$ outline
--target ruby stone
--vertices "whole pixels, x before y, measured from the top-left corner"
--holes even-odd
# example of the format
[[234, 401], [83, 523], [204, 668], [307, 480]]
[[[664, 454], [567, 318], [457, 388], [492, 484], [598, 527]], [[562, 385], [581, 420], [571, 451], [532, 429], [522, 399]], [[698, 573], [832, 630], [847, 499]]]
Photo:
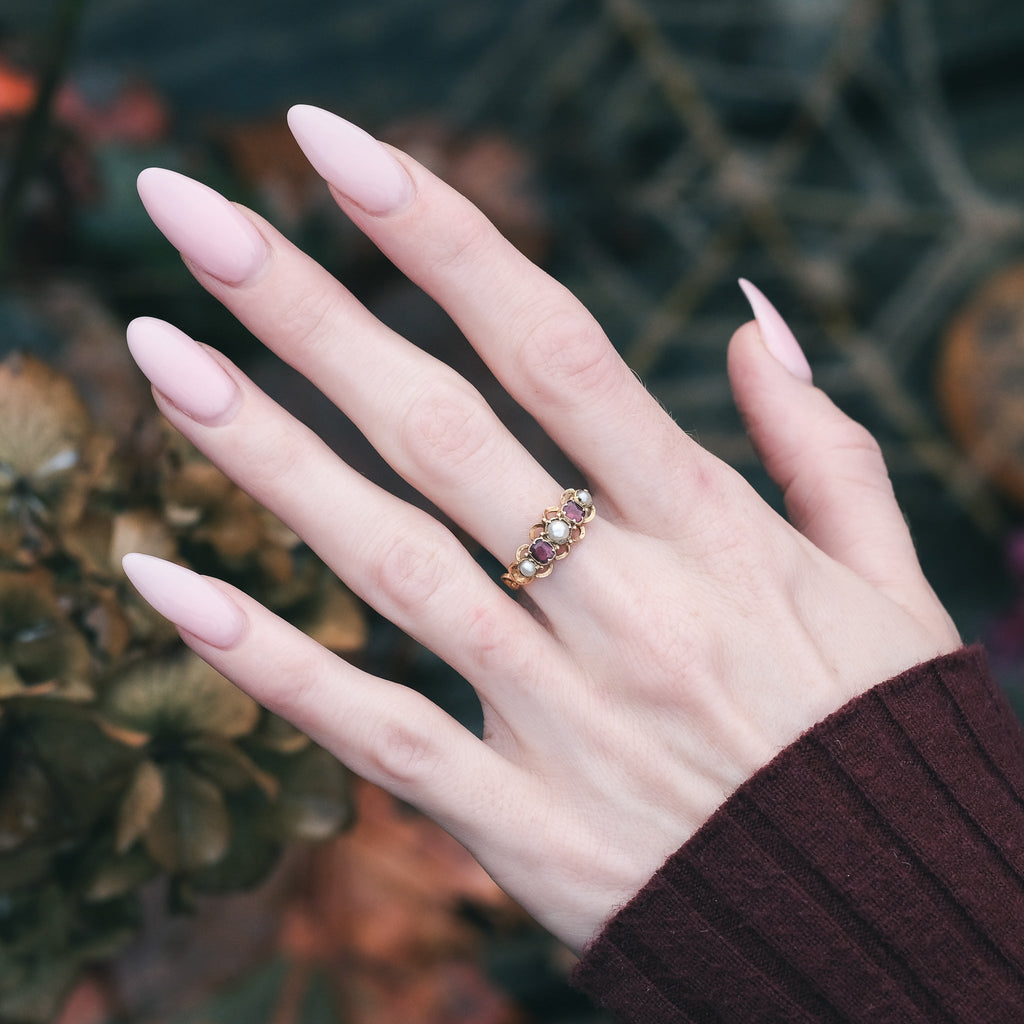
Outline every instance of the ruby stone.
[[544, 539], [537, 539], [530, 546], [530, 553], [537, 562], [543, 565], [548, 564], [555, 556], [555, 549], [553, 545]]
[[562, 513], [566, 519], [577, 524], [581, 523], [584, 519], [585, 513], [582, 507], [574, 501], [570, 500], [562, 508]]

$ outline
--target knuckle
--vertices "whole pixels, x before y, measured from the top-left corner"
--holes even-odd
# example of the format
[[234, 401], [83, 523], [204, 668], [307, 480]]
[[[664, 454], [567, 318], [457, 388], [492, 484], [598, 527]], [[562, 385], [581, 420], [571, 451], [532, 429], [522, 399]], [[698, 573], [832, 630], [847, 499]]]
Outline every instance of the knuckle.
[[517, 637], [511, 633], [507, 617], [491, 606], [476, 605], [465, 614], [461, 632], [461, 640], [471, 664], [480, 675], [485, 677], [500, 669], [507, 671], [511, 668], [510, 660], [519, 661], [517, 654]]
[[888, 481], [888, 473], [883, 452], [880, 444], [873, 434], [864, 426], [858, 422], [844, 417], [833, 429], [828, 438], [828, 446], [834, 459], [841, 462], [844, 468], [844, 475], [869, 483], [880, 483]]
[[444, 761], [445, 754], [441, 744], [424, 730], [412, 727], [400, 720], [388, 720], [380, 725], [370, 739], [368, 748], [371, 760], [382, 782], [388, 787], [406, 791], [421, 787], [435, 775]]
[[404, 448], [433, 473], [458, 469], [473, 460], [485, 446], [492, 433], [488, 409], [475, 391], [467, 385], [448, 382], [440, 385], [434, 384], [407, 407], [401, 421], [400, 435]]
[[747, 546], [752, 492], [749, 485], [740, 474], [703, 448], [694, 447], [688, 459], [680, 464], [677, 456], [667, 453], [663, 463], [666, 467], [664, 478], [667, 485], [676, 480], [677, 493], [688, 495], [684, 507], [674, 500], [664, 518], [669, 537], [684, 538], [691, 552], [699, 546], [723, 552], [734, 547]]
[[297, 294], [282, 307], [278, 314], [277, 332], [284, 347], [294, 355], [316, 350], [321, 347], [333, 336], [334, 326], [339, 318], [338, 296], [325, 289], [320, 289]]
[[[324, 694], [330, 691], [330, 681], [327, 677], [327, 664], [329, 660], [333, 665], [333, 656], [317, 645], [311, 642], [295, 645], [288, 649], [287, 665], [278, 664], [280, 659], [273, 657], [267, 659], [263, 668], [273, 674], [274, 684], [263, 687], [259, 699], [268, 710], [294, 723], [300, 728], [308, 731], [322, 714]], [[287, 679], [287, 685], [281, 685], [281, 679]]]
[[300, 455], [305, 449], [295, 432], [279, 424], [273, 432], [252, 433], [246, 440], [245, 461], [246, 465], [245, 474], [246, 488], [262, 499], [270, 500], [273, 496], [288, 492], [292, 481], [302, 474], [302, 461]]
[[530, 327], [524, 332], [519, 355], [521, 373], [536, 391], [555, 402], [570, 389], [575, 394], [583, 393], [599, 397], [607, 392], [618, 382], [621, 364], [614, 349], [597, 323], [583, 310], [565, 302], [564, 297], [555, 307], [536, 314]]
[[376, 557], [372, 577], [376, 592], [398, 618], [407, 621], [413, 616], [422, 616], [424, 605], [436, 597], [448, 578], [448, 569], [446, 555], [448, 533], [438, 523], [433, 532], [418, 530], [413, 534], [396, 529]]
[[457, 274], [464, 267], [478, 262], [481, 253], [496, 236], [495, 228], [479, 211], [472, 207], [465, 207], [454, 219], [443, 240], [431, 255], [431, 265], [446, 275]]
[[834, 422], [829, 440], [835, 448], [876, 458], [880, 458], [882, 454], [881, 446], [871, 431], [861, 423], [841, 413], [841, 418]]

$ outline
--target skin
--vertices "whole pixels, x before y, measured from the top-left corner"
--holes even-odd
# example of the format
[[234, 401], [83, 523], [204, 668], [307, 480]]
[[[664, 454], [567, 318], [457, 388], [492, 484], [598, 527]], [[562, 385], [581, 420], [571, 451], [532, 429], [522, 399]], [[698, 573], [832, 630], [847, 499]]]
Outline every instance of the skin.
[[191, 263], [197, 279], [261, 340], [320, 387], [409, 482], [506, 563], [546, 504], [586, 480], [599, 513], [569, 557], [517, 599], [481, 569], [446, 528], [357, 474], [218, 354], [237, 391], [228, 411], [199, 420], [156, 391], [162, 413], [237, 482], [293, 527], [359, 596], [450, 663], [474, 686], [484, 709], [485, 735], [479, 740], [420, 694], [351, 667], [226, 583], [213, 584], [240, 612], [243, 629], [215, 645], [184, 629], [186, 643], [260, 702], [294, 722], [363, 776], [423, 809], [469, 848], [501, 886], [577, 952], [740, 784], [815, 723], [873, 685], [960, 644], [956, 631], [922, 574], [876, 442], [812, 384], [789, 372], [765, 346], [756, 322], [740, 327], [729, 345], [728, 368], [735, 400], [767, 469], [784, 493], [789, 521], [777, 516], [734, 471], [699, 447], [648, 394], [577, 299], [519, 254], [468, 202], [402, 153], [396, 154], [415, 188], [400, 210], [373, 215], [335, 192], [341, 207], [399, 268], [446, 309], [504, 386], [581, 470], [581, 481], [555, 481], [518, 443], [467, 382], [378, 322], [346, 289], [257, 215], [242, 211], [267, 245], [267, 258], [251, 276], [228, 284]]

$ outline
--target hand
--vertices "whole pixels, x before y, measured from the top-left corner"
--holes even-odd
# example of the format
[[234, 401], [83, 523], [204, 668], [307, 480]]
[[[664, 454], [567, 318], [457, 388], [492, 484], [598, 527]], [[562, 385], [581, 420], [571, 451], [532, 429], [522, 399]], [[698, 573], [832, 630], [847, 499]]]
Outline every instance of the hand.
[[[290, 719], [360, 774], [422, 808], [466, 845], [500, 884], [568, 945], [578, 951], [742, 782], [817, 721], [876, 683], [960, 644], [953, 625], [923, 578], [875, 441], [814, 388], [797, 344], [763, 296], [750, 289], [758, 318], [731, 339], [729, 369], [734, 395], [767, 469], [784, 492], [790, 523], [776, 515], [736, 473], [695, 444], [644, 389], [579, 302], [504, 241], [476, 209], [417, 164], [324, 111], [293, 109], [292, 130], [348, 215], [395, 264], [446, 308], [502, 384], [578, 466], [593, 494], [598, 516], [548, 578], [532, 581], [521, 602], [482, 570], [447, 528], [357, 474], [223, 358], [160, 321], [136, 320], [128, 331], [131, 347], [168, 419], [250, 493], [293, 527], [360, 597], [446, 660], [477, 689], [485, 715], [481, 741], [418, 693], [347, 665], [237, 590], [154, 559], [130, 555], [125, 565], [143, 595], [178, 624], [189, 646], [263, 704]], [[507, 564], [545, 507], [576, 481], [554, 481], [459, 375], [384, 327], [334, 279], [256, 215], [169, 171], [150, 170], [140, 178], [140, 192], [156, 223], [183, 254], [198, 280], [261, 340], [325, 391], [401, 475]]]

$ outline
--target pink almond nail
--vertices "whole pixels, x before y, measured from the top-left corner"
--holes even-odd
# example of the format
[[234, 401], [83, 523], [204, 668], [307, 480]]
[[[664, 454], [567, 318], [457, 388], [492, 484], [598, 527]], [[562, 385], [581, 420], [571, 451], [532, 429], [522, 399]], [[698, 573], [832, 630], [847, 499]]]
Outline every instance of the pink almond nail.
[[239, 284], [254, 275], [266, 260], [267, 246], [259, 232], [228, 200], [209, 187], [181, 174], [161, 168], [148, 168], [139, 175], [137, 187], [144, 206], [157, 227], [184, 257], [212, 276], [227, 284]]
[[142, 553], [132, 553], [125, 556], [122, 562], [125, 572], [142, 597], [157, 611], [183, 630], [214, 647], [228, 649], [237, 644], [245, 632], [246, 618], [237, 605], [208, 579], [180, 565]]
[[810, 366], [802, 349], [789, 327], [773, 305], [756, 286], [744, 279], [740, 279], [739, 284], [750, 304], [758, 324], [765, 347], [794, 376], [807, 382], [812, 382], [813, 376]]
[[289, 126], [297, 142], [317, 172], [337, 190], [368, 213], [379, 216], [399, 211], [411, 202], [415, 193], [413, 184], [404, 167], [382, 144], [362, 129], [330, 112], [314, 106], [296, 105], [287, 112]]
[[139, 367], [156, 389], [176, 407], [198, 422], [211, 425], [224, 420], [238, 402], [240, 395], [237, 385], [206, 349], [173, 325], [154, 318], [143, 317], [130, 322], [127, 331], [127, 341], [131, 353]]

